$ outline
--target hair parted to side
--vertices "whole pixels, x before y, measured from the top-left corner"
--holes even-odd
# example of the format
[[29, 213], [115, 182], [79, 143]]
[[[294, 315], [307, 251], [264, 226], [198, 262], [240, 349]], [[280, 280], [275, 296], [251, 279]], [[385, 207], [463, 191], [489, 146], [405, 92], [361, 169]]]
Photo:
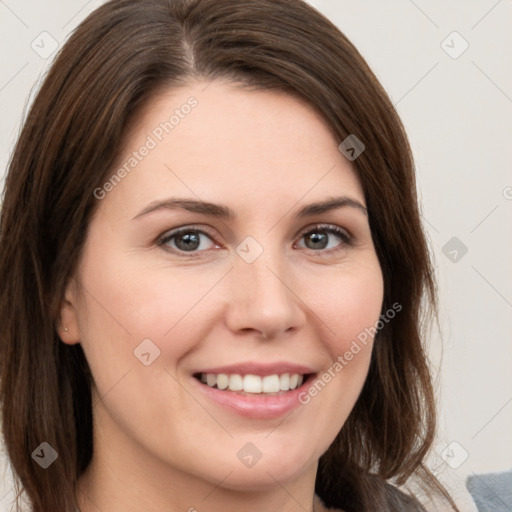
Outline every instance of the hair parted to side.
[[[92, 458], [92, 432], [91, 375], [80, 344], [70, 346], [60, 341], [56, 329], [60, 304], [78, 261], [97, 200], [92, 192], [109, 177], [128, 127], [150, 98], [162, 89], [182, 86], [196, 79], [225, 79], [253, 89], [279, 89], [301, 96], [323, 116], [339, 143], [353, 133], [365, 144], [365, 151], [353, 162], [365, 192], [371, 231], [384, 278], [384, 312], [397, 302], [403, 310], [377, 334], [367, 380], [357, 403], [338, 436], [320, 460], [315, 489], [327, 505], [350, 511], [377, 510], [382, 511], [421, 510], [420, 506], [388, 483], [403, 483], [412, 475], [418, 475], [431, 490], [437, 488], [456, 511], [454, 503], [422, 463], [433, 441], [435, 429], [435, 406], [430, 374], [422, 342], [422, 302], [435, 314], [436, 290], [417, 203], [412, 155], [404, 131], [390, 100], [357, 50], [331, 22], [302, 0], [112, 0], [95, 11], [76, 29], [60, 52], [31, 107], [12, 156], [6, 182], [0, 229], [0, 365], [2, 426], [7, 452], [19, 483], [30, 499], [34, 512], [62, 512], [76, 509], [76, 483]], [[58, 451], [58, 459], [46, 471], [35, 464], [30, 455], [45, 440]]]

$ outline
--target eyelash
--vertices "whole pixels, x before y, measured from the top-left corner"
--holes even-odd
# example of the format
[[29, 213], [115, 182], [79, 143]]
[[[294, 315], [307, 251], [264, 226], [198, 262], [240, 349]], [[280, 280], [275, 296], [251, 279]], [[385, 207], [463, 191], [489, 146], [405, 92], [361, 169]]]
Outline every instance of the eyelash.
[[[346, 231], [336, 226], [327, 224], [317, 224], [300, 233], [299, 238], [301, 239], [307, 235], [316, 232], [325, 232], [334, 235], [340, 239], [340, 243], [338, 247], [325, 250], [326, 249], [315, 250], [310, 248], [309, 251], [313, 253], [320, 253], [329, 254], [340, 250], [348, 246], [355, 245], [352, 236]], [[169, 242], [183, 234], [190, 233], [197, 233], [205, 235], [213, 242], [217, 244], [213, 235], [203, 228], [192, 225], [176, 229], [161, 236], [157, 241], [158, 246], [163, 247]], [[168, 247], [166, 249], [180, 256], [187, 257], [192, 257], [208, 250], [196, 251], [184, 251]]]
[[340, 244], [335, 248], [324, 250], [314, 250], [310, 249], [308, 250], [314, 253], [325, 253], [329, 254], [340, 250], [348, 246], [352, 246], [354, 241], [351, 235], [345, 230], [336, 226], [327, 224], [317, 224], [312, 227], [304, 231], [303, 230], [299, 236], [301, 240], [305, 235], [307, 235], [316, 232], [324, 232], [329, 234], [334, 235], [340, 240]]

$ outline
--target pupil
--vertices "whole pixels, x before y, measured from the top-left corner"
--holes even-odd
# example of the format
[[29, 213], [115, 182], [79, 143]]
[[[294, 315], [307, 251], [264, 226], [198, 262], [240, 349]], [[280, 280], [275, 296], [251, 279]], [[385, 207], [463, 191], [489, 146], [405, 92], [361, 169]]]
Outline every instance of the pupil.
[[191, 232], [183, 234], [176, 238], [175, 244], [180, 250], [189, 251], [197, 249], [200, 243], [199, 237], [200, 236], [196, 233]]
[[[312, 233], [306, 236], [306, 245], [311, 249], [322, 249], [326, 247], [328, 242], [326, 233], [316, 233]], [[308, 246], [308, 241], [312, 243]]]

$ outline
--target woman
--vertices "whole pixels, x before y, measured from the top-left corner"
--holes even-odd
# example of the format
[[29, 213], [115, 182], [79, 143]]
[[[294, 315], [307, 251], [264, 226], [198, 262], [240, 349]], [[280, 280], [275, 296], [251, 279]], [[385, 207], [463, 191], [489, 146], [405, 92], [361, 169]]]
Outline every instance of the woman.
[[413, 478], [457, 508], [423, 463], [435, 433], [435, 404], [426, 358], [421, 341], [421, 299], [435, 310], [435, 285], [417, 205], [412, 159], [405, 134], [393, 106], [359, 53], [335, 26], [300, 0], [114, 0], [101, 7], [82, 23], [62, 49], [30, 110], [9, 167], [1, 220], [0, 277], [4, 285], [0, 306], [2, 427], [8, 455], [35, 512], [79, 510], [300, 511], [424, 510], [417, 500], [396, 488]]

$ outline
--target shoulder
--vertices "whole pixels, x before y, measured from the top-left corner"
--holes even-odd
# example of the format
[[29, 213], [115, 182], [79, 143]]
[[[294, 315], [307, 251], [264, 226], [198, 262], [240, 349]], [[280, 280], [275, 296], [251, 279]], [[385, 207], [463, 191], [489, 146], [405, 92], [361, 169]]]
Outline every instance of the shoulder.
[[[375, 490], [375, 503], [379, 503], [382, 511], [405, 512], [428, 512], [417, 499], [393, 485], [387, 482], [380, 481], [380, 485]], [[317, 495], [315, 495], [315, 512], [345, 512], [341, 509], [327, 507], [323, 500]]]

